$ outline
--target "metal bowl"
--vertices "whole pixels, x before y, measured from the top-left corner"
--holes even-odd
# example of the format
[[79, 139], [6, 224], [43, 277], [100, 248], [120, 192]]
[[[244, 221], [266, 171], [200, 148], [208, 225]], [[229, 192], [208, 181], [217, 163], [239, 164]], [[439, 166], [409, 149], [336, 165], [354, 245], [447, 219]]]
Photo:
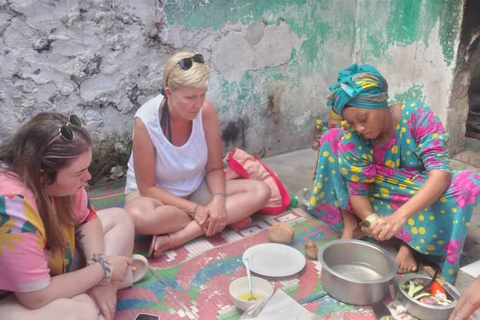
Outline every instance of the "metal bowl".
[[322, 284], [327, 293], [338, 300], [349, 304], [362, 305], [368, 305], [383, 300], [389, 292], [389, 282], [395, 277], [398, 267], [395, 258], [386, 250], [374, 244], [365, 241], [340, 239], [328, 243], [321, 247], [318, 254], [318, 259], [322, 265], [321, 278]]
[[417, 318], [425, 320], [447, 320], [455, 307], [460, 296], [459, 290], [452, 285], [448, 283], [443, 287], [454, 300], [451, 304], [444, 306], [436, 306], [423, 303], [410, 297], [406, 291], [402, 289], [402, 285], [411, 280], [416, 279], [424, 279], [431, 280], [430, 276], [422, 274], [407, 274], [400, 282], [400, 299], [403, 305], [407, 310], [408, 313]]

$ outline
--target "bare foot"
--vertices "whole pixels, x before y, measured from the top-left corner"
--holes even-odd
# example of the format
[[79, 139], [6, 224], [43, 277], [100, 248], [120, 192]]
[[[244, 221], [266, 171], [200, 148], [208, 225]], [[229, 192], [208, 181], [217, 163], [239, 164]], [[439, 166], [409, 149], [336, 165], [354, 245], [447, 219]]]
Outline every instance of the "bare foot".
[[234, 223], [231, 223], [229, 226], [233, 229], [237, 231], [244, 229], [250, 226], [252, 222], [252, 220], [250, 217], [246, 217]]
[[340, 238], [343, 239], [358, 239], [356, 240], [363, 238], [365, 235], [359, 226], [356, 216], [352, 213], [344, 209], [340, 208], [344, 224], [344, 228], [342, 234]]
[[355, 228], [344, 228], [344, 229], [340, 238], [341, 239], [353, 239], [357, 240], [362, 239], [365, 235], [364, 233], [358, 225], [356, 225]]
[[166, 234], [162, 235], [154, 235], [152, 241], [152, 243], [148, 252], [147, 256], [150, 257], [158, 258], [162, 253], [170, 249], [171, 247], [171, 240], [170, 235]]
[[398, 273], [402, 274], [415, 272], [417, 269], [417, 263], [414, 257], [413, 250], [409, 246], [402, 242], [400, 245], [399, 250], [396, 257], [396, 260], [398, 264]]

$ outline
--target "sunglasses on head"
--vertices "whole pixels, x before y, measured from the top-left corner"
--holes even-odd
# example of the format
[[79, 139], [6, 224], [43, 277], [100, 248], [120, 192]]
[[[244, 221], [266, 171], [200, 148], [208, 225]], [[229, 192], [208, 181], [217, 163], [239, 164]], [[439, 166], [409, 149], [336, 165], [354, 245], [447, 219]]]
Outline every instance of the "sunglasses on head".
[[62, 125], [59, 129], [59, 133], [62, 138], [67, 141], [72, 141], [74, 136], [72, 129], [70, 128], [70, 124], [81, 127], [82, 125], [81, 121], [79, 117], [75, 115], [71, 115], [69, 118], [69, 122], [68, 122], [64, 125]]
[[179, 61], [178, 61], [177, 65], [178, 64], [182, 70], [188, 70], [192, 67], [193, 63], [194, 62], [204, 64], [204, 59], [202, 54], [196, 54], [193, 56], [188, 58], [184, 58]]

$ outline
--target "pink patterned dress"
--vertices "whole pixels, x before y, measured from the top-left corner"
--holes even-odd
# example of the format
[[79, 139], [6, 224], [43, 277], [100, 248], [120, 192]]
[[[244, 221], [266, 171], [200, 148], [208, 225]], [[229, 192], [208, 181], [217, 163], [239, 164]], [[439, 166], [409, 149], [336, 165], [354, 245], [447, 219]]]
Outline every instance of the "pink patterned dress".
[[[423, 102], [410, 102], [402, 104], [402, 117], [391, 140], [382, 146], [375, 146], [371, 140], [365, 139], [355, 131], [329, 130], [322, 136], [320, 153], [311, 201], [308, 211], [326, 222], [339, 232], [344, 227], [339, 207], [351, 210], [348, 196], [357, 195], [369, 196], [374, 212], [381, 216], [390, 215], [410, 198], [423, 184], [427, 178], [427, 172], [434, 169], [450, 172], [448, 151], [447, 150], [448, 137], [438, 117]], [[459, 261], [473, 209], [479, 204], [480, 186], [480, 177], [475, 171], [452, 172], [451, 185], [436, 202], [408, 220], [404, 227], [396, 236], [418, 252], [427, 255], [432, 260], [438, 263], [446, 280], [453, 283], [459, 268]]]

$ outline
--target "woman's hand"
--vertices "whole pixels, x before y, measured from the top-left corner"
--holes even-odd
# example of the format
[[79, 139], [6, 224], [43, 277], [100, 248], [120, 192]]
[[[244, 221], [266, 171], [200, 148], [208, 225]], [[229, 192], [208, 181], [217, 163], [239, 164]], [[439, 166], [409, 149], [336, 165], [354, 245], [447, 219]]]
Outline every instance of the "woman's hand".
[[113, 320], [115, 315], [116, 309], [117, 297], [116, 299], [117, 287], [115, 283], [110, 283], [105, 285], [98, 285], [91, 288], [88, 292], [89, 294], [96, 303], [99, 308], [102, 315], [104, 316], [105, 320]]
[[209, 220], [210, 213], [208, 208], [200, 205], [198, 205], [198, 207], [195, 212], [193, 217], [194, 219], [197, 223], [204, 231], [208, 228]]
[[379, 217], [373, 221], [368, 229], [368, 233], [377, 240], [381, 241], [388, 240], [395, 236], [403, 227], [407, 220], [406, 218], [399, 214], [394, 213], [388, 216]]
[[206, 231], [206, 236], [210, 236], [220, 232], [224, 229], [227, 223], [227, 219], [225, 202], [225, 198], [220, 195], [215, 195], [212, 200], [207, 206], [209, 210], [210, 215], [209, 216], [209, 222], [208, 227]]
[[109, 283], [92, 287], [89, 291], [90, 296], [94, 299], [106, 320], [113, 319], [115, 314], [117, 300], [116, 296], [118, 284], [125, 281], [128, 272], [133, 262], [131, 258], [123, 256], [111, 255], [113, 256], [107, 256], [104, 260], [108, 262], [111, 266], [112, 275]]
[[461, 296], [449, 319], [450, 320], [461, 320], [468, 319], [473, 312], [480, 308], [480, 277], [477, 277], [474, 281]]
[[105, 258], [113, 265], [112, 276], [111, 281], [115, 281], [122, 282], [124, 281], [127, 275], [128, 270], [130, 269], [133, 262], [132, 259], [124, 256], [109, 256]]

